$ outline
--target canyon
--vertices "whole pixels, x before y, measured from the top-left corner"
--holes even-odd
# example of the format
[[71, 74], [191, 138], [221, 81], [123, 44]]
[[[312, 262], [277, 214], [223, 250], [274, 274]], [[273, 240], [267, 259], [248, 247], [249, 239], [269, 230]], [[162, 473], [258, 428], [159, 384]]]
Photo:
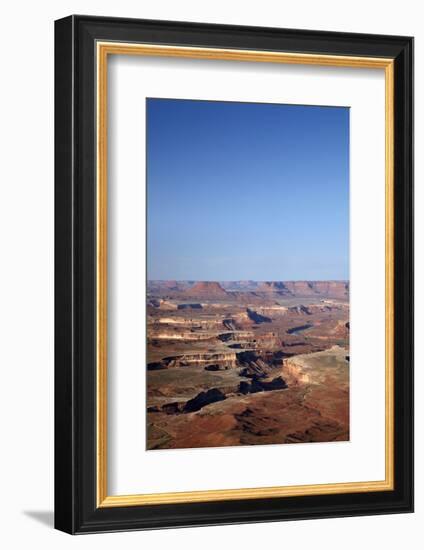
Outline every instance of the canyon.
[[147, 450], [334, 441], [349, 441], [349, 282], [343, 281], [148, 281], [147, 293]]

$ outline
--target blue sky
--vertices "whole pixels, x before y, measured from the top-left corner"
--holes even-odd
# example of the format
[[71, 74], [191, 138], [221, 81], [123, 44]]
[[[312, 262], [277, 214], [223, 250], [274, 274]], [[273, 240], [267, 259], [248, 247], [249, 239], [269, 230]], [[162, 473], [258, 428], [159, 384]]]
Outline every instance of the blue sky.
[[349, 278], [349, 109], [344, 107], [330, 107], [182, 100], [147, 99], [147, 266], [149, 279], [196, 280], [317, 280]]

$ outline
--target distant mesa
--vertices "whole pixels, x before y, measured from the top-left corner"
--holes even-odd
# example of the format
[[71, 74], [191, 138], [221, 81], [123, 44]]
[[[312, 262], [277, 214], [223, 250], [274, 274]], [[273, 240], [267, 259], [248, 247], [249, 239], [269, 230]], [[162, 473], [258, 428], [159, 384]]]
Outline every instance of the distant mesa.
[[163, 288], [165, 288], [171, 290], [178, 290], [179, 287], [177, 281], [173, 280], [166, 280], [168, 281], [163, 281]]
[[220, 281], [221, 286], [227, 291], [241, 291], [245, 292], [250, 291], [255, 291], [258, 287], [260, 283], [256, 281], [250, 280], [241, 280], [237, 281]]
[[195, 283], [192, 287], [184, 291], [184, 296], [195, 296], [202, 297], [200, 296], [211, 297], [225, 297], [229, 294], [220, 286], [221, 285], [217, 282], [200, 281]]
[[289, 289], [288, 290], [284, 282], [271, 281], [269, 282], [264, 282], [259, 285], [257, 289], [258, 292], [274, 293], [275, 292], [285, 295], [290, 295], [292, 294]]
[[287, 289], [294, 295], [311, 296], [321, 295], [322, 296], [333, 296], [342, 297], [348, 295], [349, 285], [347, 281], [288, 281], [284, 283]]
[[192, 283], [188, 281], [162, 280], [148, 280], [147, 287], [149, 292], [153, 292], [171, 295], [175, 293], [183, 291], [191, 286]]
[[261, 283], [256, 291], [263, 293], [276, 293], [281, 296], [326, 296], [343, 297], [348, 295], [349, 289], [349, 283], [345, 281], [285, 281], [283, 282], [273, 281]]
[[293, 281], [267, 281], [257, 282], [248, 280], [244, 281], [198, 281], [152, 280], [148, 282], [148, 293], [161, 297], [182, 297], [200, 299], [224, 299], [243, 300], [247, 298], [259, 300], [277, 300], [281, 298], [306, 297], [339, 298], [347, 298], [349, 294], [349, 282], [336, 280], [320, 281], [297, 280]]

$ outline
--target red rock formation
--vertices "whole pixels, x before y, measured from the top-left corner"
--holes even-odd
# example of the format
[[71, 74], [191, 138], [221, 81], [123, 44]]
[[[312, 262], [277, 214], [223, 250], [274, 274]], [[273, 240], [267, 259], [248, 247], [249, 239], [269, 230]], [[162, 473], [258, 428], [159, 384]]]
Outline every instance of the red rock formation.
[[325, 297], [329, 296], [342, 298], [348, 296], [349, 288], [349, 283], [345, 281], [285, 281], [283, 282], [263, 282], [258, 288], [257, 292], [276, 293], [280, 295], [297, 296], [321, 296]]
[[222, 288], [218, 282], [199, 281], [195, 283], [192, 287], [184, 291], [184, 296], [209, 297], [214, 298], [225, 297], [229, 294]]
[[306, 281], [287, 281], [285, 284], [288, 290], [294, 295], [308, 296], [317, 294], [316, 290], [315, 290], [312, 282]]
[[271, 282], [264, 282], [259, 285], [257, 291], [260, 292], [277, 292], [281, 294], [288, 295], [290, 295], [290, 291], [286, 288], [286, 286], [284, 282], [269, 281]]

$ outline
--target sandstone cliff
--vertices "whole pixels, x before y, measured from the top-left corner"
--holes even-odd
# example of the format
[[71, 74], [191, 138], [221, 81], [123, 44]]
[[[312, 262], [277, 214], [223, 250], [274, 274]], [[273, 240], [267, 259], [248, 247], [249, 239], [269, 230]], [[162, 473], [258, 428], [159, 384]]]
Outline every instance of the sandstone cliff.
[[216, 298], [220, 298], [227, 297], [228, 293], [222, 288], [218, 282], [199, 281], [190, 288], [184, 291], [184, 295], [193, 297]]

